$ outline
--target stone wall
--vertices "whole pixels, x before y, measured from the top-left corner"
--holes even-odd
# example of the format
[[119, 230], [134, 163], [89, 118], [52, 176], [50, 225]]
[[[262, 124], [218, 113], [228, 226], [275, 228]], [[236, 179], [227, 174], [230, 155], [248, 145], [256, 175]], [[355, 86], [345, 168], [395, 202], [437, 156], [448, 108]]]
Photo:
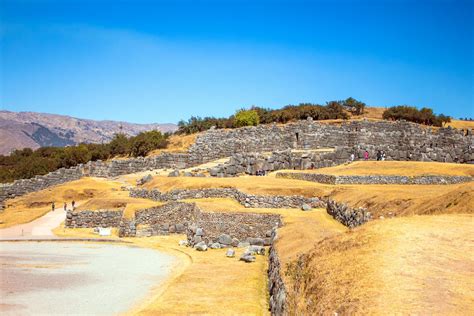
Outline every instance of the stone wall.
[[272, 315], [286, 315], [287, 301], [286, 288], [282, 278], [283, 273], [278, 254], [277, 250], [273, 244], [269, 251], [269, 257], [268, 280], [268, 286], [270, 298], [269, 301], [269, 308]]
[[281, 178], [302, 180], [327, 184], [401, 184], [424, 185], [455, 184], [473, 181], [473, 178], [469, 176], [442, 176], [434, 175], [412, 176], [380, 175], [333, 175], [312, 173], [296, 172], [281, 172], [276, 174], [276, 178]]
[[393, 122], [387, 121], [350, 121], [337, 125], [308, 120], [282, 125], [271, 124], [228, 130], [211, 130], [199, 136], [189, 151], [191, 164], [196, 164], [230, 156], [236, 153], [283, 151], [289, 149], [304, 149], [346, 147], [354, 151], [358, 158], [363, 158], [363, 150], [368, 150], [371, 157], [375, 157], [377, 150], [385, 150], [387, 159], [398, 160], [417, 160], [447, 162], [474, 162], [473, 148], [474, 142], [472, 131], [466, 132], [450, 128], [441, 128], [437, 129], [429, 128], [413, 123], [402, 121]]
[[135, 215], [135, 223], [137, 226], [141, 225], [145, 225], [148, 227], [138, 229], [137, 233], [144, 236], [165, 235], [172, 233], [186, 233], [189, 223], [193, 223], [197, 221], [201, 213], [199, 209], [195, 204], [176, 202], [172, 202], [162, 206], [145, 209], [137, 211]]
[[[194, 229], [190, 228], [188, 231], [188, 238], [191, 245], [203, 241], [209, 246], [217, 242], [222, 246], [238, 246], [239, 242], [247, 242], [250, 244], [258, 244], [267, 246], [271, 244], [272, 229], [278, 227], [282, 224], [280, 215], [273, 214], [238, 213], [202, 212], [195, 223], [193, 223]], [[197, 229], [201, 230], [201, 234], [197, 234]]]
[[240, 153], [232, 155], [228, 162], [209, 169], [209, 175], [217, 177], [232, 177], [243, 173], [253, 175], [260, 171], [270, 172], [285, 169], [296, 169], [300, 170], [329, 167], [345, 163], [349, 160], [350, 154], [350, 148], [338, 147], [334, 150], [321, 152], [309, 151], [299, 151], [295, 152], [290, 150], [276, 151], [270, 154], [256, 153]]
[[371, 219], [371, 214], [364, 208], [352, 208], [344, 203], [339, 203], [332, 200], [328, 200], [326, 209], [328, 214], [341, 223], [349, 228], [353, 228], [361, 225], [367, 222]]
[[84, 228], [107, 227], [119, 227], [123, 214], [123, 210], [105, 210], [91, 211], [87, 210], [81, 211], [76, 211], [68, 210], [66, 216], [65, 226], [71, 228]]
[[327, 206], [324, 202], [317, 198], [309, 198], [302, 196], [293, 195], [293, 196], [254, 195], [245, 193], [233, 188], [220, 188], [198, 189], [183, 189], [173, 190], [169, 192], [163, 193], [156, 189], [151, 190], [132, 188], [129, 193], [130, 197], [151, 199], [157, 201], [174, 201], [187, 199], [210, 198], [233, 198], [246, 208], [301, 208], [304, 203], [314, 208]]

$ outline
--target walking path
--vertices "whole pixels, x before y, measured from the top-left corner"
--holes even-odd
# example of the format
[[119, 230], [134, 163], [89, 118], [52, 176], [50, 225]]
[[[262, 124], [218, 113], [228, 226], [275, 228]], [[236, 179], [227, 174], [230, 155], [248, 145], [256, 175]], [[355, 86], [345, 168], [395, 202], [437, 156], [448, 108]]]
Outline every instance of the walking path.
[[19, 225], [3, 229], [0, 229], [0, 239], [24, 238], [39, 237], [48, 237], [50, 238], [55, 236], [52, 230], [57, 227], [65, 220], [66, 216], [66, 212], [61, 209], [54, 210], [56, 211], [51, 211], [43, 216], [29, 223]]

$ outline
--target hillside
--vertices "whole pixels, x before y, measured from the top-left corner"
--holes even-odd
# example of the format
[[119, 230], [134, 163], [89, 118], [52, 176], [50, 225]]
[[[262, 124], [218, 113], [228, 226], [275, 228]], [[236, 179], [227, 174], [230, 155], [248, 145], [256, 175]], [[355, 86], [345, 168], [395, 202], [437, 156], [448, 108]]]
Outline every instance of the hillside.
[[134, 136], [141, 132], [158, 129], [163, 132], [173, 132], [178, 127], [174, 124], [139, 124], [115, 121], [98, 121], [85, 119], [81, 119], [68, 116], [31, 112], [20, 112], [0, 111], [0, 154], [7, 154], [15, 149], [30, 148], [34, 149], [46, 146], [56, 146], [60, 147], [77, 144], [82, 142], [91, 143], [98, 143], [107, 142], [111, 140], [114, 134], [121, 132], [129, 136]]

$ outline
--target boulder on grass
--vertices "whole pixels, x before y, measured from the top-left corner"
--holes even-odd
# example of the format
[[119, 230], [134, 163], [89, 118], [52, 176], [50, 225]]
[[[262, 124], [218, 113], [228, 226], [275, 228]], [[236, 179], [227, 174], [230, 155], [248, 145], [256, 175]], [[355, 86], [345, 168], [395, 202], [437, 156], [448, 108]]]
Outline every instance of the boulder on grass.
[[221, 234], [218, 238], [218, 242], [221, 244], [226, 245], [231, 245], [232, 241], [232, 239], [229, 235], [225, 234]]
[[207, 247], [208, 248], [206, 244], [204, 244], [206, 243], [202, 241], [194, 245], [194, 248], [198, 251], [207, 251]]
[[310, 211], [312, 209], [310, 205], [306, 204], [303, 204], [301, 208], [303, 211]]
[[255, 262], [256, 258], [256, 257], [248, 253], [244, 253], [240, 258], [240, 261], [243, 261], [248, 263]]
[[235, 257], [235, 250], [233, 249], [228, 249], [226, 253], [226, 257], [232, 258]]
[[210, 246], [211, 249], [220, 249], [221, 247], [220, 243], [216, 242], [217, 243], [212, 243]]

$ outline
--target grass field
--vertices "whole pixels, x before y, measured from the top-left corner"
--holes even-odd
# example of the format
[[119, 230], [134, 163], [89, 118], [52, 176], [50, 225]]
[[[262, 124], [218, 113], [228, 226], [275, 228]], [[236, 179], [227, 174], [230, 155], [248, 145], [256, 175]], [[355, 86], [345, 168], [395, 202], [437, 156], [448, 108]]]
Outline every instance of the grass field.
[[371, 222], [356, 230], [325, 239], [316, 244], [313, 249], [302, 262], [300, 273], [293, 273], [294, 279], [290, 294], [290, 314], [345, 314], [374, 315], [385, 314], [472, 315], [474, 311], [474, 221], [473, 215], [439, 215], [435, 216], [418, 216]]

